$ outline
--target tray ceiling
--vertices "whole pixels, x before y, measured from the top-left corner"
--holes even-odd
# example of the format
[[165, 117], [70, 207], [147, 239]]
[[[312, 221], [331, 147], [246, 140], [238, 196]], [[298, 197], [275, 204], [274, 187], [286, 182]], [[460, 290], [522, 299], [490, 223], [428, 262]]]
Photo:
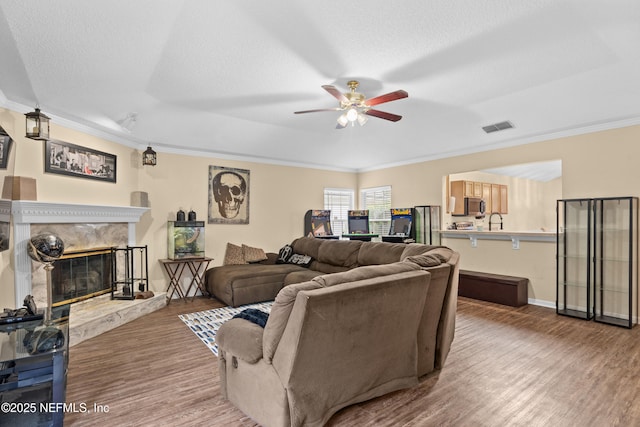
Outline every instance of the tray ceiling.
[[[156, 150], [334, 169], [363, 170], [458, 155], [537, 141], [557, 136], [640, 123], [640, 3], [636, 0], [533, 0], [516, 2], [509, 0], [410, 0], [399, 3], [380, 0], [302, 2], [278, 0], [268, 2], [184, 0], [114, 0], [95, 2], [78, 0], [20, 1], [0, 0], [0, 104], [24, 113], [37, 105], [55, 121], [75, 124], [122, 143], [141, 149], [150, 143]], [[335, 130], [337, 111], [294, 116], [293, 111], [336, 107], [338, 102], [320, 87], [329, 83], [347, 91], [347, 80], [360, 80], [359, 91], [370, 97], [401, 89], [408, 91], [409, 98], [380, 105], [379, 109], [404, 116], [397, 124], [372, 117], [365, 126]], [[481, 127], [508, 120], [515, 128], [488, 134]], [[123, 120], [131, 113], [136, 113], [136, 123], [127, 130]]]

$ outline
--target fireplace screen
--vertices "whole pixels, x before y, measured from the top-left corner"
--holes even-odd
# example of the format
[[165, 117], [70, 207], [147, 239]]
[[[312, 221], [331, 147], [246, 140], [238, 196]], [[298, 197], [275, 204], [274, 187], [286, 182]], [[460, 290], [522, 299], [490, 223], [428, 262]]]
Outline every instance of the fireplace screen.
[[56, 305], [78, 301], [110, 292], [112, 279], [112, 255], [110, 247], [73, 253], [66, 253], [54, 263], [54, 268], [51, 273], [52, 297], [52, 304]]

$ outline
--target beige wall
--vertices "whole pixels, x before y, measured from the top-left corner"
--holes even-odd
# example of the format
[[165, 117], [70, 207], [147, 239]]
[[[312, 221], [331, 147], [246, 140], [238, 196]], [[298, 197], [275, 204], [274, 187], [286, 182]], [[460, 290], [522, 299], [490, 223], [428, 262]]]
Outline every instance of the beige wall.
[[[177, 211], [181, 209], [187, 212], [192, 209], [196, 212], [198, 219], [206, 222], [206, 255], [215, 259], [211, 265], [222, 265], [227, 242], [263, 248], [266, 251], [277, 252], [281, 246], [304, 234], [303, 219], [307, 209], [322, 209], [324, 205], [323, 192], [324, 187], [339, 187], [356, 188], [356, 174], [236, 161], [158, 153], [158, 166], [144, 168], [140, 174], [140, 191], [148, 191], [151, 212], [144, 215], [139, 226], [138, 238], [150, 246], [149, 255], [151, 260], [167, 257], [167, 221], [175, 220]], [[208, 170], [210, 165], [215, 165], [250, 170], [250, 200], [249, 225], [207, 224], [208, 188]], [[154, 289], [161, 290], [165, 284], [165, 273], [159, 268], [154, 268], [150, 274]]]
[[[37, 178], [38, 201], [130, 206], [132, 192], [144, 191], [148, 193], [150, 211], [143, 215], [136, 229], [138, 244], [147, 245], [150, 270], [150, 290], [166, 291], [167, 277], [157, 259], [167, 258], [167, 221], [174, 220], [179, 209], [196, 211], [198, 220], [205, 221], [206, 255], [215, 259], [211, 265], [222, 265], [227, 242], [264, 248], [267, 251], [276, 251], [282, 246], [303, 234], [303, 218], [307, 209], [322, 209], [324, 205], [323, 192], [324, 187], [345, 188], [357, 188], [357, 174], [211, 158], [158, 153], [158, 164], [154, 167], [141, 167], [141, 151], [51, 123], [52, 138], [117, 155], [117, 184], [44, 173], [44, 143], [23, 137], [24, 115], [6, 110], [0, 110], [0, 126], [17, 129], [12, 133], [16, 155], [15, 175]], [[248, 225], [207, 224], [208, 188], [208, 169], [210, 165], [216, 165], [250, 170], [250, 221]], [[10, 251], [0, 252], [2, 266], [0, 296], [0, 304], [9, 307], [14, 305], [13, 274]]]
[[640, 187], [637, 183], [640, 176], [640, 170], [637, 166], [637, 156], [640, 152], [640, 125], [623, 128], [597, 132], [496, 150], [361, 173], [359, 177], [360, 187], [374, 187], [384, 185], [393, 185], [393, 205], [440, 203], [442, 177], [449, 174], [530, 162], [546, 161], [560, 159], [563, 167], [562, 189], [564, 198], [639, 195]]
[[[639, 196], [640, 169], [635, 165], [640, 149], [640, 126], [636, 126], [552, 140], [486, 152], [360, 173], [337, 172], [210, 158], [158, 153], [158, 166], [142, 168], [139, 150], [52, 124], [51, 137], [118, 155], [117, 183], [113, 184], [43, 173], [43, 143], [23, 138], [24, 118], [22, 114], [0, 109], [0, 124], [8, 130], [14, 130], [15, 175], [36, 177], [40, 201], [117, 205], [130, 205], [131, 193], [135, 191], [148, 192], [151, 211], [143, 216], [137, 230], [138, 243], [149, 245], [151, 290], [162, 291], [166, 288], [166, 277], [157, 260], [166, 257], [167, 236], [166, 221], [174, 219], [178, 209], [197, 211], [198, 219], [207, 220], [208, 165], [217, 165], [251, 170], [250, 195], [250, 225], [206, 224], [206, 255], [215, 258], [215, 265], [222, 264], [226, 242], [243, 243], [274, 251], [303, 233], [303, 217], [306, 210], [323, 208], [323, 188], [330, 187], [358, 189], [386, 185], [392, 185], [392, 205], [399, 206], [442, 204], [443, 177], [449, 174], [529, 162], [562, 159], [563, 179], [554, 184], [562, 189], [562, 197]], [[464, 269], [470, 267], [498, 273], [519, 274], [489, 254], [479, 255], [465, 247], [461, 261]], [[534, 244], [526, 252], [526, 257], [533, 259], [538, 267], [553, 273], [555, 266], [548, 250], [537, 251]], [[556, 285], [551, 274], [540, 279], [532, 290], [534, 296], [547, 300], [552, 297]], [[11, 307], [14, 295], [7, 296], [7, 259], [6, 252], [0, 254], [3, 269], [0, 303]], [[448, 241], [453, 248], [468, 242]], [[524, 258], [525, 250], [521, 252], [509, 254]]]
[[[640, 126], [632, 126], [616, 129], [556, 139], [514, 147], [362, 173], [358, 176], [360, 187], [392, 185], [393, 205], [442, 204], [443, 177], [450, 174], [530, 162], [546, 161], [560, 159], [562, 163], [563, 175], [561, 181], [551, 183], [551, 192], [561, 190], [563, 198], [624, 196], [640, 196], [640, 170], [637, 166], [637, 159], [640, 154]], [[461, 267], [465, 269], [526, 277], [530, 279], [529, 297], [543, 303], [555, 303], [555, 258], [549, 255], [555, 253], [555, 245], [550, 243], [530, 243], [518, 250], [511, 249], [511, 241], [495, 242], [479, 241], [477, 248], [470, 248], [470, 242], [462, 239], [443, 239], [443, 244], [450, 246], [461, 253]], [[553, 221], [555, 206], [545, 208], [546, 222]], [[495, 249], [500, 244], [500, 250]]]

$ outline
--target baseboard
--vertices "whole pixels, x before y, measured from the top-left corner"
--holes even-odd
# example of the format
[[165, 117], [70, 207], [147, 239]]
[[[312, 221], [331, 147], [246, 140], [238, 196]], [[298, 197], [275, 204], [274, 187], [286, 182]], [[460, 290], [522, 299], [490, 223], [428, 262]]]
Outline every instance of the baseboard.
[[540, 300], [529, 298], [528, 300], [528, 304], [550, 308], [555, 310], [556, 309], [556, 305], [555, 301], [550, 301]]

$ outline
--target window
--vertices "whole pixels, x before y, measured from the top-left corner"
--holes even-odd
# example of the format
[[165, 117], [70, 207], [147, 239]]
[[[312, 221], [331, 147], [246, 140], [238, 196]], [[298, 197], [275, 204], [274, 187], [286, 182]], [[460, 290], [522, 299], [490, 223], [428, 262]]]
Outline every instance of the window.
[[348, 189], [340, 189], [324, 188], [324, 210], [331, 210], [331, 223], [333, 234], [340, 236], [344, 233], [348, 233], [348, 228], [347, 224], [348, 216], [348, 211], [354, 209], [354, 190]]
[[363, 205], [363, 209], [369, 210], [370, 228], [371, 234], [386, 235], [389, 233], [391, 217], [390, 213], [391, 205], [391, 186], [384, 186], [361, 190], [361, 198]]

